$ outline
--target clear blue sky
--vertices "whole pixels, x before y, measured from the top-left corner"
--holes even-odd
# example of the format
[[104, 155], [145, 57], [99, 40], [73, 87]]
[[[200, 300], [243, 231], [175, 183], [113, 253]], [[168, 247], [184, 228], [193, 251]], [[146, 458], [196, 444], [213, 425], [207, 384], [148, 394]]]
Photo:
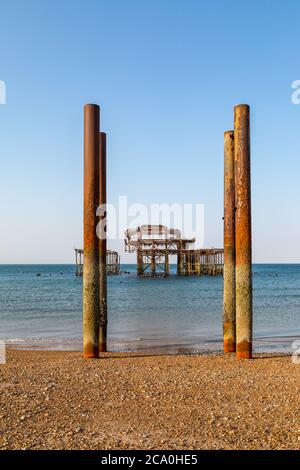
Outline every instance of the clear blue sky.
[[100, 103], [102, 110], [102, 127], [108, 134], [108, 198], [115, 203], [119, 195], [127, 195], [130, 203], [197, 202], [205, 204], [205, 246], [222, 246], [223, 160], [223, 131], [232, 128], [234, 104], [249, 103], [251, 107], [253, 222], [253, 253], [255, 262], [300, 262], [300, 186], [300, 107], [291, 103], [291, 82], [300, 78], [299, 40], [300, 1], [232, 1], [154, 0], [18, 1], [1, 1], [0, 43], [1, 47], [0, 77], [7, 85], [7, 105], [0, 105], [0, 194], [1, 208], [0, 263], [16, 263], [73, 262], [73, 245], [81, 246], [82, 240], [83, 118], [83, 104], [90, 102]]

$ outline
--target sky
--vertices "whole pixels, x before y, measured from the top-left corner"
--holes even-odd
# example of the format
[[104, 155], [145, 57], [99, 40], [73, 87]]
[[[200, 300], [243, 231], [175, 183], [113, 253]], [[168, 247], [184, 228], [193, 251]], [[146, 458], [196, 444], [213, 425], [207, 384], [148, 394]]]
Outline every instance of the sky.
[[[0, 263], [73, 263], [74, 257], [73, 246], [82, 247], [83, 179], [83, 107], [85, 103], [98, 103], [101, 108], [101, 129], [107, 133], [108, 202], [117, 205], [119, 196], [127, 196], [128, 204], [195, 203], [204, 204], [204, 243], [205, 247], [222, 246], [223, 186], [223, 131], [233, 128], [233, 106], [239, 103], [249, 103], [251, 110], [252, 215], [253, 225], [253, 261], [259, 263], [300, 262], [300, 184], [300, 106], [292, 102], [292, 82], [300, 78], [299, 29], [300, 2], [296, 0], [225, 1], [177, 0], [59, 0], [1, 1], [0, 56], [0, 79], [6, 83], [6, 105], [0, 105], [0, 204], [1, 210]], [[119, 249], [122, 262], [135, 262], [135, 255], [124, 255], [122, 240], [109, 242], [109, 247]]]

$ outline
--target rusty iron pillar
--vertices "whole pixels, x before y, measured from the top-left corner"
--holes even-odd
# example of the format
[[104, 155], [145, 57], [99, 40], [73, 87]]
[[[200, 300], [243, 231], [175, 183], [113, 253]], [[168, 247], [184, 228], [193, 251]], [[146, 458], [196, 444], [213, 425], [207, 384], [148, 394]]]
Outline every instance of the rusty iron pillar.
[[99, 265], [99, 241], [96, 233], [97, 219], [96, 211], [99, 204], [99, 145], [100, 111], [99, 106], [92, 104], [87, 104], [84, 108], [84, 252], [83, 287], [83, 353], [85, 358], [95, 358], [99, 356], [99, 322], [100, 318]]
[[235, 192], [234, 169], [234, 131], [226, 131], [224, 134], [224, 282], [223, 305], [223, 337], [224, 353], [236, 352], [236, 310], [235, 287]]
[[[107, 204], [106, 195], [106, 134], [102, 132], [99, 135], [99, 144], [100, 166], [100, 178], [99, 199], [99, 203], [102, 209], [102, 214], [100, 217], [100, 222], [102, 229], [99, 240], [99, 260], [100, 282], [100, 316], [99, 339], [99, 352], [107, 352], [107, 280], [106, 251], [107, 247], [106, 234], [106, 230], [103, 229], [106, 221], [106, 202]], [[101, 221], [104, 225], [102, 226]]]
[[141, 276], [142, 274], [143, 276], [143, 256], [139, 243], [137, 250], [137, 274]]
[[236, 255], [236, 324], [237, 358], [246, 358], [250, 359], [252, 356], [252, 246], [251, 223], [251, 192], [250, 169], [250, 110], [249, 105], [239, 105], [234, 108], [234, 121], [235, 187], [235, 198], [236, 214], [235, 221]]
[[178, 242], [180, 243], [177, 243], [177, 275], [182, 275], [183, 273], [183, 263], [182, 246], [182, 242]]

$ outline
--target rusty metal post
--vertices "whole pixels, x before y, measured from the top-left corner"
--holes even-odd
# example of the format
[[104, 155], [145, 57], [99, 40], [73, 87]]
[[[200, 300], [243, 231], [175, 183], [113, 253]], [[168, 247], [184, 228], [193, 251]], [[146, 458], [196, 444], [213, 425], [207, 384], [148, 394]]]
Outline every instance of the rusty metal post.
[[165, 251], [165, 275], [169, 275], [169, 254], [167, 248]]
[[[106, 248], [107, 250], [106, 231], [105, 234], [103, 233], [99, 240], [99, 260], [100, 282], [100, 316], [99, 339], [99, 352], [107, 352], [107, 269]], [[104, 208], [107, 202], [106, 189], [106, 134], [102, 132], [99, 135], [100, 176], [99, 199], [99, 204]], [[100, 217], [100, 222], [106, 218], [106, 214]]]
[[192, 251], [190, 251], [190, 274], [193, 274], [194, 264], [194, 252]]
[[182, 273], [182, 255], [181, 251], [182, 250], [178, 251], [177, 256], [177, 275], [181, 275]]
[[198, 275], [200, 275], [200, 253], [198, 249], [196, 252], [196, 258], [195, 273]]
[[196, 275], [196, 252], [197, 251], [193, 250], [192, 257], [191, 262], [192, 260], [191, 266], [193, 276], [195, 273]]
[[182, 242], [178, 242], [177, 245], [177, 275], [182, 275], [183, 265], [182, 247]]
[[137, 273], [139, 276], [143, 275], [143, 257], [141, 249], [140, 243], [139, 241], [137, 248]]
[[189, 253], [187, 250], [185, 253], [185, 273], [186, 275], [190, 275], [190, 260]]
[[223, 307], [223, 344], [225, 353], [231, 352], [235, 352], [236, 348], [236, 309], [235, 286], [235, 192], [234, 169], [234, 131], [228, 131], [224, 133], [224, 276]]
[[239, 105], [234, 108], [234, 119], [235, 175], [235, 198], [236, 214], [235, 221], [236, 255], [236, 342], [237, 358], [252, 358], [252, 246], [251, 223], [251, 192], [250, 169], [250, 110], [248, 105]]
[[151, 256], [151, 275], [154, 276], [155, 276], [156, 272], [156, 262], [155, 249], [153, 246]]
[[94, 358], [99, 356], [99, 330], [100, 308], [99, 281], [99, 247], [98, 238], [96, 233], [97, 219], [96, 213], [99, 202], [99, 133], [100, 111], [99, 106], [92, 104], [87, 104], [84, 108], [84, 259], [83, 282], [83, 353], [85, 358]]

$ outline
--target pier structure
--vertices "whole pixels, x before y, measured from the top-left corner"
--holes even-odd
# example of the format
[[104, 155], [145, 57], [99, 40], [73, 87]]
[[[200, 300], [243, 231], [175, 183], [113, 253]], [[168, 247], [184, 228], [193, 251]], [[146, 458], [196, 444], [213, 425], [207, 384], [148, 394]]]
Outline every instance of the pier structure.
[[[106, 250], [106, 273], [110, 275], [111, 274], [119, 274], [120, 272], [120, 255], [115, 251], [110, 250]], [[75, 248], [75, 272], [76, 276], [82, 276], [83, 272], [84, 256], [84, 250], [82, 249]]]
[[218, 275], [223, 273], [223, 249], [194, 249], [195, 238], [182, 238], [181, 230], [174, 228], [169, 228], [163, 225], [143, 225], [134, 229], [127, 229], [125, 232], [125, 251], [131, 253], [137, 253], [137, 273], [139, 276], [152, 277], [160, 276], [165, 277], [169, 275], [170, 271], [170, 256], [177, 256], [177, 275]]

